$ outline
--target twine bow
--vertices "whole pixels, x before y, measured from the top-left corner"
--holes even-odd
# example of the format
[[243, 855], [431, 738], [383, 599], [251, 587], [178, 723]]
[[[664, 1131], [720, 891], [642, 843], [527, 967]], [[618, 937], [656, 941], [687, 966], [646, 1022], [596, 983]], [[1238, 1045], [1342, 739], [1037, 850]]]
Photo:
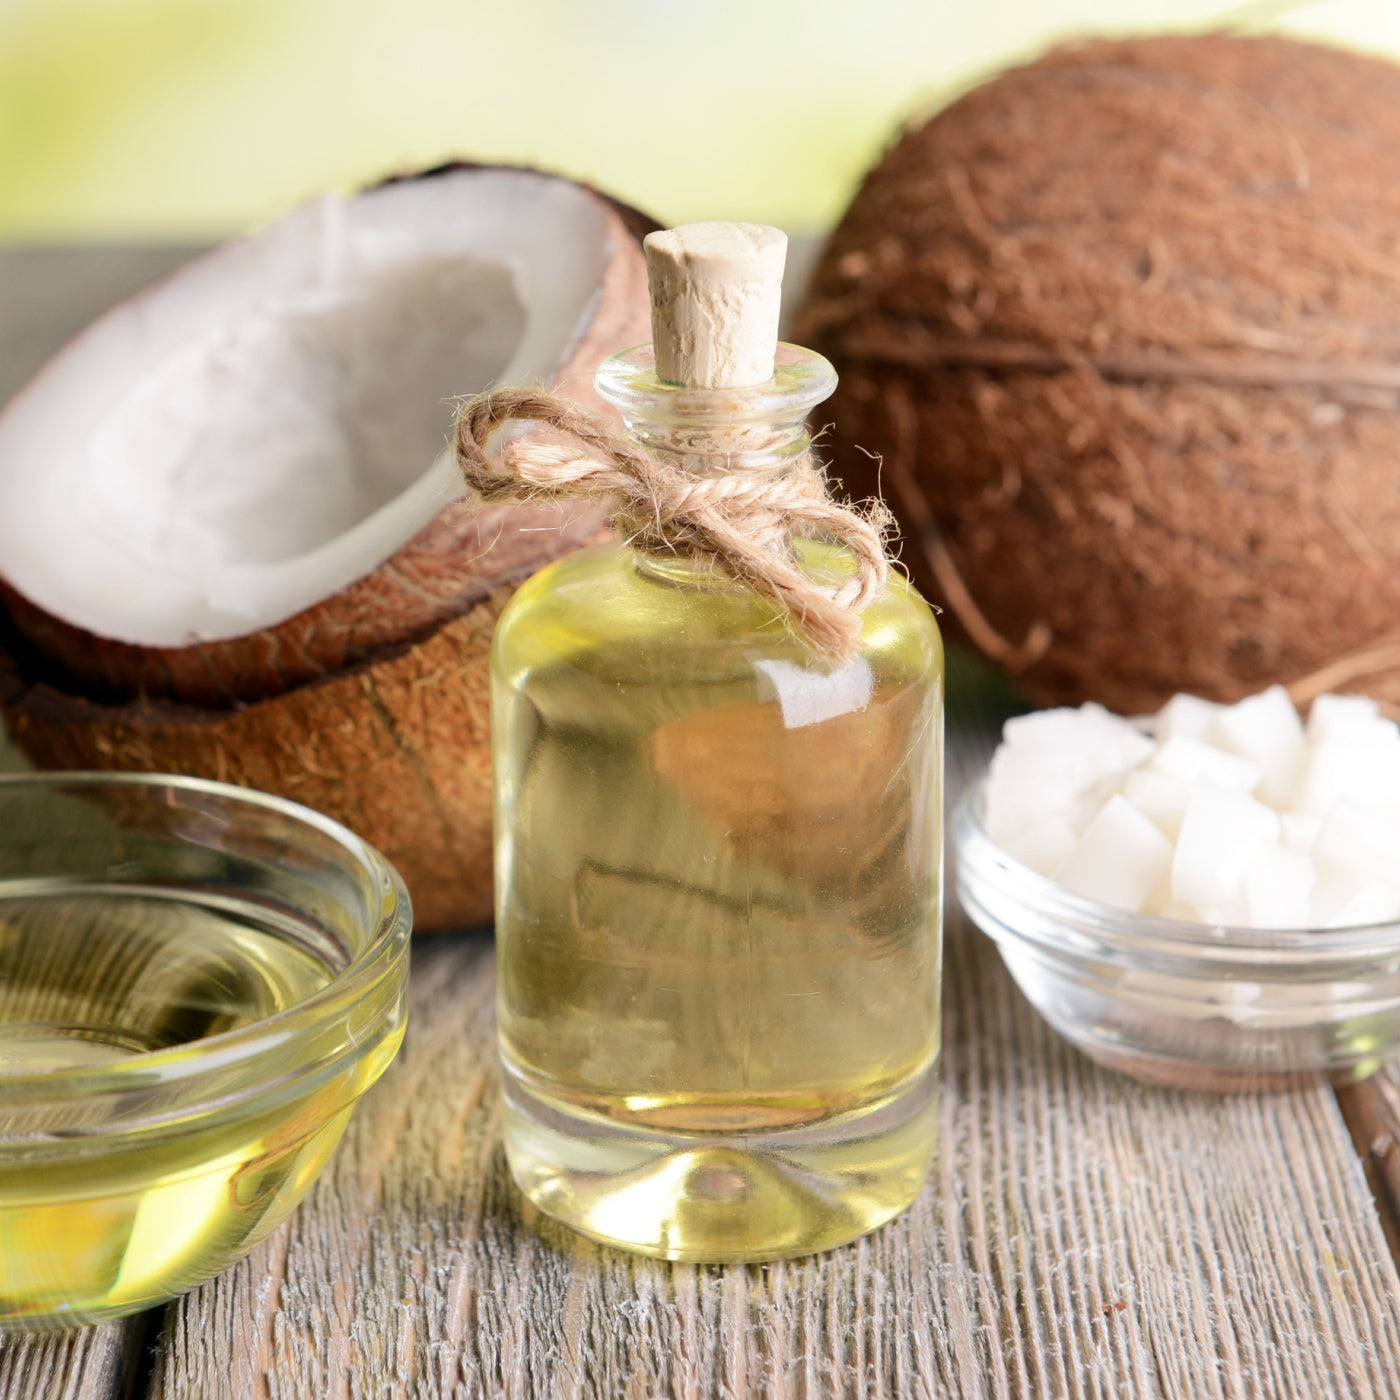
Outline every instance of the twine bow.
[[[808, 453], [780, 472], [733, 471], [698, 476], [634, 444], [594, 415], [549, 392], [531, 390], [500, 390], [477, 396], [461, 406], [456, 419], [456, 455], [467, 483], [485, 503], [517, 503], [614, 497], [612, 525], [632, 546], [646, 551], [708, 559], [780, 608], [796, 632], [822, 654], [841, 663], [852, 659], [858, 648], [861, 610], [884, 591], [890, 566], [882, 537], [889, 515], [878, 503], [864, 513], [828, 498], [822, 473]], [[833, 539], [847, 546], [856, 565], [852, 575], [835, 588], [826, 588], [807, 576], [792, 549], [792, 536]], [[573, 441], [567, 443], [518, 440], [508, 442], [495, 466], [486, 453], [492, 436], [509, 421], [533, 421]]]

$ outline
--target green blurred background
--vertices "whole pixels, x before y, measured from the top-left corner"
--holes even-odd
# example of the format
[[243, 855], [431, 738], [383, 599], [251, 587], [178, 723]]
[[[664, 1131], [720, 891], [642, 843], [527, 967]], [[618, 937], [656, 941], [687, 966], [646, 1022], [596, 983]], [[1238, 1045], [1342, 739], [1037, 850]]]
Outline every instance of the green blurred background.
[[305, 196], [454, 156], [536, 163], [591, 180], [670, 223], [698, 217], [743, 217], [810, 232], [830, 225], [899, 121], [937, 104], [989, 71], [1074, 35], [1168, 28], [1281, 29], [1400, 54], [1400, 4], [1395, 0], [1326, 0], [1231, 5], [1212, 0], [596, 0], [12, 0], [0, 0], [0, 240], [203, 240], [275, 215]]

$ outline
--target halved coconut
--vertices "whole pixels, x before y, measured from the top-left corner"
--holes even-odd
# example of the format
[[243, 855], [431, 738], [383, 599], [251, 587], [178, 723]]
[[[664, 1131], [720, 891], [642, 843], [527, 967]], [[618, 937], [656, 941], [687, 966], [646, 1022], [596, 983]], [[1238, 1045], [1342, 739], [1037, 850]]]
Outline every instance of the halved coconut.
[[347, 198], [326, 198], [198, 259], [106, 315], [70, 344], [0, 414], [0, 588], [12, 626], [2, 699], [14, 738], [40, 765], [159, 769], [225, 778], [293, 796], [344, 820], [386, 851], [408, 878], [422, 925], [465, 923], [489, 914], [489, 757], [486, 751], [486, 639], [511, 584], [603, 528], [600, 512], [471, 508], [446, 445], [454, 397], [496, 384], [549, 384], [594, 407], [591, 372], [605, 355], [648, 338], [645, 268], [636, 238], [651, 222], [572, 182], [526, 170], [453, 167]]
[[[397, 181], [351, 199], [325, 198], [199, 259], [101, 318], [57, 356], [0, 415], [0, 570], [19, 632], [85, 689], [103, 695], [160, 695], [218, 704], [264, 697], [423, 635], [507, 576], [537, 564], [540, 544], [521, 531], [560, 523], [557, 512], [476, 511], [454, 502], [463, 489], [446, 442], [453, 397], [494, 384], [551, 383], [592, 404], [591, 371], [608, 352], [648, 337], [644, 264], [615, 207], [589, 189], [532, 171], [456, 167], [423, 179]], [[597, 524], [597, 516], [573, 521], [572, 543]]]

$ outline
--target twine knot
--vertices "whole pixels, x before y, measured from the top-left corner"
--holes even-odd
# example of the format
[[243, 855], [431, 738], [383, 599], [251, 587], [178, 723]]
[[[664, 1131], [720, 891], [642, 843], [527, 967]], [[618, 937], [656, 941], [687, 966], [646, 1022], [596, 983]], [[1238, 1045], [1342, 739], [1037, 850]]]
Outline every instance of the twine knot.
[[[891, 517], [878, 502], [862, 511], [828, 498], [824, 476], [809, 452], [780, 471], [695, 474], [633, 443], [595, 415], [547, 391], [510, 389], [486, 393], [467, 401], [458, 412], [455, 431], [457, 460], [469, 487], [486, 503], [531, 503], [582, 498], [613, 498], [612, 525], [631, 545], [645, 551], [706, 559], [778, 606], [797, 633], [822, 654], [840, 663], [852, 659], [859, 648], [859, 612], [885, 590], [889, 567], [883, 538]], [[853, 575], [831, 589], [808, 577], [792, 549], [793, 536], [833, 539], [847, 547], [855, 564]], [[487, 456], [492, 435], [510, 421], [533, 421], [570, 441], [515, 440], [507, 444], [495, 465]]]

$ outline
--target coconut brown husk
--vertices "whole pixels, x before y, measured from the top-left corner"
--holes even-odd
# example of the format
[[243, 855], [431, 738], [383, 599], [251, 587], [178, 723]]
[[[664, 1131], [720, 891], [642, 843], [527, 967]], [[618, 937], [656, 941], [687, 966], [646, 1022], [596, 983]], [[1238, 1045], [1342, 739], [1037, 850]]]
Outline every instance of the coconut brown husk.
[[[245, 785], [296, 800], [341, 821], [380, 849], [401, 872], [412, 896], [417, 933], [489, 922], [492, 912], [492, 794], [489, 725], [489, 646], [495, 620], [518, 584], [553, 558], [608, 536], [605, 507], [498, 507], [479, 510], [461, 501], [449, 507], [383, 565], [342, 593], [266, 632], [210, 645], [178, 649], [128, 647], [56, 622], [8, 589], [0, 602], [0, 711], [16, 744], [40, 768], [170, 772]], [[640, 239], [657, 224], [608, 199], [621, 234], [592, 322], [554, 378], [556, 390], [613, 417], [592, 393], [592, 372], [603, 357], [649, 336], [649, 304]]]
[[12, 634], [0, 656], [0, 702], [12, 739], [40, 768], [165, 772], [214, 779], [281, 795], [332, 816], [372, 842], [400, 871], [413, 899], [416, 932], [486, 923], [492, 915], [491, 782], [488, 660], [493, 624], [514, 589], [506, 585], [489, 592], [475, 607], [399, 654], [254, 704], [230, 709], [154, 701], [104, 705], [37, 679]]
[[857, 495], [881, 485], [911, 540], [904, 559], [959, 628], [1041, 702], [1100, 701], [1123, 712], [1150, 710], [1181, 689], [1227, 701], [1281, 680], [1303, 701], [1325, 688], [1355, 688], [1400, 701], [1400, 367], [1400, 185], [1391, 178], [1400, 130], [1400, 67], [1299, 41], [1211, 36], [1089, 43], [1061, 49], [980, 87], [898, 142], [867, 179], [821, 259], [798, 335], [830, 355], [843, 376], [832, 410], [837, 471]]

